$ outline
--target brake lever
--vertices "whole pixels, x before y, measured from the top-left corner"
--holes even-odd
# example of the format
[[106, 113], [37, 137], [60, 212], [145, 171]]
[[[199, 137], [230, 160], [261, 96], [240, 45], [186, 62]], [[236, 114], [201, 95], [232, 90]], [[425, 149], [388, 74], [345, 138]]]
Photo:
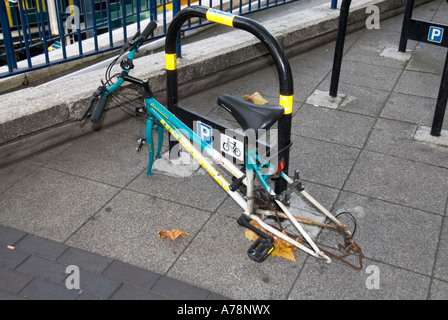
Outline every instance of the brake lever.
[[83, 121], [87, 116], [92, 108], [94, 100], [99, 100], [100, 98], [106, 90], [106, 88], [103, 84], [101, 87], [100, 85], [90, 98], [88, 106], [81, 117], [77, 119], [79, 120], [77, 121]]
[[136, 34], [134, 35], [130, 41], [128, 41], [122, 46], [120, 54], [123, 54], [125, 52], [134, 45], [135, 41], [137, 40], [140, 35], [140, 30], [137, 30]]
[[97, 99], [94, 95], [92, 95], [89, 101], [88, 107], [86, 109], [83, 114], [79, 119], [78, 117], [78, 121], [82, 121], [86, 118], [90, 111], [93, 105], [94, 100]]

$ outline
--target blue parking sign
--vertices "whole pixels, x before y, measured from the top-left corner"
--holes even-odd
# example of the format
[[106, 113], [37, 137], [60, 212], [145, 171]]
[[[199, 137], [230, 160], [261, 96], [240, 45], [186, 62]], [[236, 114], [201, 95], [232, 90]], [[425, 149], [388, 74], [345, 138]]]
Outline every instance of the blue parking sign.
[[437, 43], [441, 43], [443, 38], [444, 29], [439, 27], [431, 26], [429, 30], [428, 37], [428, 41], [434, 42]]
[[213, 131], [212, 127], [202, 122], [198, 121], [197, 122], [197, 133], [201, 139], [205, 141], [207, 144], [211, 145], [213, 141]]

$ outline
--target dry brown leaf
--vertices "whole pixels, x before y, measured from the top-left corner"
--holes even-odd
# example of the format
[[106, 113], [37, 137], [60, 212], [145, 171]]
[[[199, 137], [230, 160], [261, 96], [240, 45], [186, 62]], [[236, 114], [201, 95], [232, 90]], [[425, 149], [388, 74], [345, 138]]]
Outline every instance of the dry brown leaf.
[[[296, 261], [293, 251], [297, 251], [297, 247], [290, 243], [280, 238], [278, 238], [274, 245], [274, 249], [271, 254], [273, 255], [271, 256], [277, 256], [282, 257], [289, 260]], [[286, 235], [286, 233], [283, 229], [282, 233]], [[297, 238], [296, 241], [298, 240]]]
[[251, 95], [244, 95], [243, 99], [249, 101], [251, 101], [256, 104], [263, 105], [267, 104], [268, 102], [267, 100], [263, 98], [259, 92], [256, 92]]
[[190, 236], [189, 234], [185, 232], [178, 229], [171, 229], [169, 230], [163, 230], [158, 232], [158, 236], [164, 239], [168, 237], [169, 238], [173, 241], [173, 244], [179, 236]]
[[[296, 260], [294, 256], [294, 252], [292, 251], [297, 251], [297, 247], [290, 243], [282, 239], [275, 236], [268, 232], [258, 224], [255, 220], [251, 220], [250, 223], [257, 228], [266, 233], [274, 237], [275, 241], [274, 245], [274, 249], [271, 253], [272, 256], [278, 256], [295, 262]], [[245, 237], [251, 241], [257, 240], [259, 236], [254, 232], [246, 228]], [[302, 241], [299, 239], [295, 239], [300, 243]], [[283, 230], [282, 233], [287, 234]]]
[[274, 244], [274, 249], [271, 253], [272, 256], [278, 256], [292, 261], [296, 262], [296, 261], [292, 248], [277, 248]]
[[[251, 241], [253, 241], [257, 240], [259, 236], [254, 232], [246, 228], [245, 235], [245, 237]], [[266, 233], [266, 231], [254, 220], [252, 220], [251, 219], [250, 224], [254, 226], [258, 229]]]
[[[280, 249], [284, 249], [289, 248], [294, 249], [292, 250], [297, 251], [297, 247], [294, 245], [280, 238], [277, 238], [276, 243], [277, 247]], [[298, 242], [301, 243], [301, 240], [299, 239], [294, 239]], [[287, 235], [285, 231], [283, 229], [282, 233], [286, 235]]]
[[258, 239], [258, 235], [256, 234], [252, 231], [246, 228], [245, 235], [245, 237], [251, 241], [256, 241]]

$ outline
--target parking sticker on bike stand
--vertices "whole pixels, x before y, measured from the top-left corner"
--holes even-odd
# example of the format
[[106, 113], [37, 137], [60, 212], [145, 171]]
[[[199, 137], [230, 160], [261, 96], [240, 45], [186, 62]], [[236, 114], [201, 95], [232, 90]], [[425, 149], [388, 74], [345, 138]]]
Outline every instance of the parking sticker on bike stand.
[[213, 139], [213, 129], [211, 126], [199, 121], [196, 121], [197, 134], [198, 134], [200, 138], [206, 142], [207, 144], [212, 145]]
[[220, 135], [221, 151], [231, 156], [236, 159], [241, 161], [244, 162], [244, 143], [228, 135], [221, 133]]

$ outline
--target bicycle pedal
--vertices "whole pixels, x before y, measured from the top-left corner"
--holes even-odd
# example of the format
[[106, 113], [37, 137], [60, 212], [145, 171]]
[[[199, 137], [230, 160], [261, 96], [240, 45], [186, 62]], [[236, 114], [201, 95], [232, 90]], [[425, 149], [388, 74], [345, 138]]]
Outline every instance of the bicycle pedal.
[[269, 240], [259, 237], [251, 246], [248, 250], [247, 253], [250, 259], [260, 263], [264, 261], [273, 250], [274, 248], [274, 243]]

